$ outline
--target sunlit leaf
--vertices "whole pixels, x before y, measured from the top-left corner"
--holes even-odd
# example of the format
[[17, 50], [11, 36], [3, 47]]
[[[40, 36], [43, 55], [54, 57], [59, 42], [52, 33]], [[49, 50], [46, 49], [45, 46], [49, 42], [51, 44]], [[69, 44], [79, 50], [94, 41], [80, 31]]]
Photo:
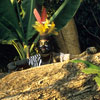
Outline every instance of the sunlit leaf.
[[92, 64], [93, 63], [87, 62], [89, 61], [77, 60], [73, 60], [70, 62], [77, 63], [83, 63], [87, 65], [87, 68], [86, 68], [81, 71], [87, 74], [95, 74], [98, 75], [94, 77], [94, 79], [99, 87], [100, 85], [100, 67]]
[[100, 77], [96, 76], [98, 77], [95, 77], [94, 79], [99, 87], [100, 85]]
[[100, 70], [96, 69], [88, 68], [84, 69], [81, 71], [87, 74], [95, 74], [100, 73]]

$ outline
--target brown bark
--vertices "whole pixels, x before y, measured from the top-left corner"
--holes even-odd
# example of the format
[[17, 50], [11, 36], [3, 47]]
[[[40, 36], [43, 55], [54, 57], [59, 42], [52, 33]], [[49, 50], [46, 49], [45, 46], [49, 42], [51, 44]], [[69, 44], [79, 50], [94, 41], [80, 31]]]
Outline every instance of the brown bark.
[[73, 54], [79, 54], [80, 52], [80, 48], [78, 38], [78, 34], [75, 22], [74, 23], [74, 19], [71, 19], [67, 25], [60, 31], [58, 36], [57, 37], [57, 41], [60, 48], [61, 52]]

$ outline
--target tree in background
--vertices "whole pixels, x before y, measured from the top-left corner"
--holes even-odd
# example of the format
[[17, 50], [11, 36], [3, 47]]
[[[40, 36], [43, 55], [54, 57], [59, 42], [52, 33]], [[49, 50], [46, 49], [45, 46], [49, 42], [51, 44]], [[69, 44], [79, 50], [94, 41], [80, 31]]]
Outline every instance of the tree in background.
[[80, 47], [78, 33], [77, 28], [73, 17], [68, 23], [68, 24], [65, 25], [60, 31], [58, 36], [57, 37], [57, 41], [59, 42], [59, 46], [61, 50], [61, 52], [73, 54], [73, 55], [80, 54], [81, 50], [80, 52]]

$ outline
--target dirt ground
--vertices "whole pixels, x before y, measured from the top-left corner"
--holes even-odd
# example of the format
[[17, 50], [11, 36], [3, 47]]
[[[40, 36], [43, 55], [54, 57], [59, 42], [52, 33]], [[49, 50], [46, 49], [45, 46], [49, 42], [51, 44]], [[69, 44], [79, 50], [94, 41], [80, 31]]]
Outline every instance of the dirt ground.
[[[86, 65], [81, 63], [75, 64], [76, 63], [67, 62], [69, 63], [64, 62], [62, 63], [56, 63], [45, 65], [39, 67], [29, 68], [30, 69], [14, 72], [13, 72], [0, 79], [0, 100], [100, 100], [100, 90], [96, 83], [93, 79], [96, 76], [94, 75], [88, 75], [81, 72], [82, 69], [86, 68]], [[99, 60], [100, 53], [98, 53], [94, 55], [89, 55], [82, 58], [82, 59], [90, 61], [96, 64], [100, 65], [100, 58]]]

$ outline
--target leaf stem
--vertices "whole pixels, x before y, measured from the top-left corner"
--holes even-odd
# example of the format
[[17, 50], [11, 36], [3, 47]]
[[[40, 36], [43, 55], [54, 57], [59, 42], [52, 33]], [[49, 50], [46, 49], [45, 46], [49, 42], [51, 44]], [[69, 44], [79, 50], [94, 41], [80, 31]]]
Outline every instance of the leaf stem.
[[68, 2], [70, 0], [65, 0], [63, 3], [53, 15], [50, 19], [50, 22], [52, 22], [58, 15]]

